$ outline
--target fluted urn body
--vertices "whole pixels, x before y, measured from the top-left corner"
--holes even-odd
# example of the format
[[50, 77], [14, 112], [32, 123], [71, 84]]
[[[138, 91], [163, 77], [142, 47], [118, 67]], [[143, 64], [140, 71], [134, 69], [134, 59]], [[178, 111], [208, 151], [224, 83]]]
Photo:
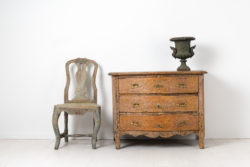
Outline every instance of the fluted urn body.
[[182, 59], [180, 60], [181, 64], [177, 69], [177, 71], [190, 71], [190, 69], [186, 64], [187, 58], [191, 58], [194, 54], [193, 49], [196, 47], [194, 46], [190, 47], [191, 40], [195, 40], [195, 38], [193, 37], [175, 37], [177, 38], [172, 38], [169, 40], [175, 42], [175, 49], [174, 47], [170, 47], [173, 51], [172, 56], [175, 58]]

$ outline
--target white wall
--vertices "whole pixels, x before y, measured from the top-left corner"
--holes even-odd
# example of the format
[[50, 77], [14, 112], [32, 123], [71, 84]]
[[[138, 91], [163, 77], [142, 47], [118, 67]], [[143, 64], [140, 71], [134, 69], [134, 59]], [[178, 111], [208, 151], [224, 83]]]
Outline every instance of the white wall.
[[[128, 0], [124, 1], [114, 0], [93, 0], [89, 1], [79, 0], [0, 0], [0, 74], [1, 78], [0, 87], [0, 138], [54, 138], [51, 122], [53, 104], [63, 103], [63, 91], [65, 84], [65, 77], [64, 64], [67, 60], [79, 57], [85, 57], [96, 60], [100, 65], [100, 69], [98, 77], [99, 103], [103, 106], [101, 138], [112, 138], [112, 114], [111, 79], [108, 73], [122, 71], [160, 71], [175, 70], [179, 64], [178, 60], [173, 59], [169, 46], [173, 45], [168, 39], [177, 36], [194, 36], [197, 40], [192, 44], [196, 44], [195, 56], [187, 62], [193, 70], [208, 70], [205, 81], [206, 113], [206, 138], [250, 138], [250, 78], [248, 74], [250, 70], [249, 62], [250, 30], [249, 15], [250, 0], [209, 0], [205, 1], [197, 0]], [[72, 118], [70, 126], [71, 131], [83, 132], [85, 128], [90, 128], [92, 121], [89, 116], [85, 118]]]

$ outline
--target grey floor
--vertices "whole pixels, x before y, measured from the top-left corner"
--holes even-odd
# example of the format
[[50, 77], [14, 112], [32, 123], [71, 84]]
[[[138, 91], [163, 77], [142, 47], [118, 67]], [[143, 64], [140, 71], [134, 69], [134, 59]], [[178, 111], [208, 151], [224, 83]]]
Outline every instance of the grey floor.
[[165, 140], [125, 140], [121, 141], [121, 149], [116, 151], [113, 140], [102, 140], [98, 141], [98, 148], [92, 151], [91, 147], [90, 140], [72, 140], [66, 145], [63, 140], [58, 151], [53, 150], [54, 140], [0, 140], [0, 167], [45, 167], [49, 166], [54, 167], [58, 166], [63, 167], [94, 167], [98, 166], [103, 167], [109, 167], [113, 166], [120, 167], [197, 167], [250, 167], [250, 139], [206, 139], [205, 144], [206, 148], [203, 150], [199, 149], [198, 145], [196, 140], [177, 140], [169, 139]]

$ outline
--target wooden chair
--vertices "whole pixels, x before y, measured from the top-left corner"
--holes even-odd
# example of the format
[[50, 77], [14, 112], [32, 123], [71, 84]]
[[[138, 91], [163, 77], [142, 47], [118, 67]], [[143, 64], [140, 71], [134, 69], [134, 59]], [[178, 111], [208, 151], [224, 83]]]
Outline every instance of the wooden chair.
[[[56, 139], [55, 145], [55, 149], [59, 149], [58, 148], [60, 144], [60, 139], [63, 138], [65, 139], [65, 142], [68, 142], [68, 137], [92, 137], [92, 148], [95, 149], [97, 140], [97, 134], [99, 130], [101, 121], [101, 107], [97, 103], [97, 90], [95, 81], [98, 67], [98, 65], [95, 61], [84, 58], [78, 58], [68, 61], [65, 66], [66, 68], [66, 78], [67, 76], [66, 86], [64, 92], [64, 104], [55, 105], [53, 115], [52, 122], [55, 135]], [[93, 134], [76, 134], [68, 135], [68, 114], [83, 114], [86, 112], [93, 112], [94, 117], [93, 120], [94, 125], [93, 126]], [[92, 88], [92, 98], [87, 97], [86, 88], [86, 80], [91, 78], [87, 76], [88, 72], [88, 69], [92, 65], [95, 67], [92, 74], [90, 87]], [[69, 101], [69, 89], [71, 80], [74, 75], [75, 81], [75, 94], [73, 99]], [[58, 124], [58, 120], [61, 112], [64, 112], [64, 132], [60, 133]], [[71, 76], [69, 68], [71, 64], [76, 65], [77, 69], [76, 73]], [[88, 88], [89, 93], [91, 94], [91, 92]]]

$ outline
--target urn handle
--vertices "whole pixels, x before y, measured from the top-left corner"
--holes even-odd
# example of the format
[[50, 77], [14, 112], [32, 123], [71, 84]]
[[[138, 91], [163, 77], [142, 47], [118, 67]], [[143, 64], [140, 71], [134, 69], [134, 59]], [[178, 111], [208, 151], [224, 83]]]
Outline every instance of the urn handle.
[[190, 51], [192, 56], [194, 55], [194, 51], [193, 51], [196, 46], [195, 44], [194, 46], [190, 47]]
[[173, 51], [172, 55], [174, 58], [178, 58], [176, 57], [177, 49], [171, 46], [170, 47]]

